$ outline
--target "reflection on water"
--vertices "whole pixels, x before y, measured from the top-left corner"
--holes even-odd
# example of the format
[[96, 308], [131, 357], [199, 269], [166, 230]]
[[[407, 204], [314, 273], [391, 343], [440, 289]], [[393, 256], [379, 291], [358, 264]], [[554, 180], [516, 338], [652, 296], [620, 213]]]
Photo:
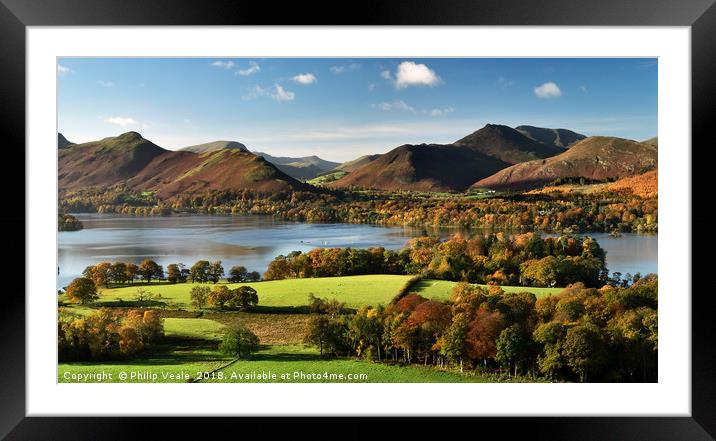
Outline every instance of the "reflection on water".
[[[409, 227], [387, 227], [372, 225], [334, 224], [311, 224], [276, 220], [268, 216], [220, 216], [190, 215], [163, 217], [130, 217], [114, 215], [85, 214], [76, 216], [84, 223], [84, 229], [77, 232], [59, 232], [58, 263], [60, 270], [58, 285], [62, 287], [81, 274], [85, 267], [103, 261], [121, 261], [138, 263], [145, 258], [153, 259], [165, 267], [171, 263], [183, 263], [190, 267], [198, 259], [221, 260], [226, 270], [235, 265], [244, 265], [250, 271], [264, 272], [268, 264], [275, 256], [296, 250], [307, 251], [317, 247], [350, 247], [361, 248], [380, 246], [391, 249], [401, 249], [410, 238], [428, 234], [451, 235], [456, 229], [441, 230]], [[625, 274], [657, 272], [657, 236], [625, 234], [619, 239], [604, 233], [591, 233], [607, 251], [607, 264], [610, 270]]]

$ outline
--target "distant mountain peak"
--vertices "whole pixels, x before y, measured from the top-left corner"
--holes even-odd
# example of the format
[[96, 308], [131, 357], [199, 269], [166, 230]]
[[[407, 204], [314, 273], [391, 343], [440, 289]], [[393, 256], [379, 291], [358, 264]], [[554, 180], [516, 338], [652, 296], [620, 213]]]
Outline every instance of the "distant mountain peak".
[[484, 127], [454, 142], [454, 145], [474, 149], [488, 156], [493, 157], [512, 164], [537, 159], [541, 159], [556, 155], [564, 150], [554, 146], [541, 143], [526, 136], [522, 133], [508, 126], [499, 124], [486, 124]]
[[254, 151], [253, 153], [276, 166], [279, 170], [296, 179], [309, 180], [314, 178], [336, 167], [341, 164], [334, 162], [325, 160], [315, 155], [300, 157], [277, 157], [264, 152]]

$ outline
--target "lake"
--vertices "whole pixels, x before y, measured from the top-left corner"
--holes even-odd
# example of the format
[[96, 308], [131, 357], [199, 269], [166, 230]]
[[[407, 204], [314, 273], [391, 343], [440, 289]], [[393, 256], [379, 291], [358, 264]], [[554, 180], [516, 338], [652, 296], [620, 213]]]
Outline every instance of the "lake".
[[[382, 246], [389, 249], [401, 249], [410, 238], [437, 232], [445, 237], [457, 230], [351, 224], [313, 224], [278, 220], [268, 216], [228, 216], [182, 215], [162, 217], [139, 217], [103, 214], [79, 214], [74, 215], [84, 223], [84, 229], [76, 232], [58, 232], [58, 287], [66, 286], [73, 278], [80, 276], [85, 267], [104, 261], [121, 261], [138, 263], [147, 258], [153, 259], [165, 267], [171, 263], [183, 263], [189, 267], [198, 260], [221, 260], [226, 270], [235, 265], [243, 265], [250, 271], [264, 272], [273, 257], [296, 250], [305, 252], [317, 247], [347, 247], [362, 248]], [[610, 271], [623, 273], [657, 273], [657, 235], [624, 234], [619, 238], [615, 238], [606, 233], [590, 233], [607, 252], [607, 265]]]

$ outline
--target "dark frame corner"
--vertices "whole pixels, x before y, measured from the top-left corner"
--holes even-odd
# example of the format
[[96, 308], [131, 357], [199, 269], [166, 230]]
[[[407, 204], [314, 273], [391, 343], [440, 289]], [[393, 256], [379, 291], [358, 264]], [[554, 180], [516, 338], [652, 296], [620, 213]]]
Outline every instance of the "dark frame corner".
[[[692, 159], [692, 201], [710, 196], [709, 173], [706, 169], [714, 157], [711, 114], [716, 98], [716, 8], [714, 0], [604, 1], [544, 0], [538, 3], [515, 0], [428, 0], [417, 2], [378, 0], [342, 5], [340, 9], [323, 0], [306, 5], [281, 6], [244, 0], [216, 0], [199, 3], [186, 0], [162, 1], [118, 0], [0, 0], [0, 56], [3, 61], [0, 86], [0, 110], [5, 153], [16, 156], [15, 163], [25, 164], [25, 27], [31, 26], [112, 25], [249, 25], [273, 24], [352, 25], [501, 25], [648, 26], [690, 26], [692, 31], [692, 144], [699, 147], [691, 149]], [[711, 317], [710, 290], [701, 288], [697, 279], [692, 287], [692, 324], [692, 417], [672, 418], [644, 417], [640, 418], [596, 417], [562, 418], [513, 418], [508, 425], [502, 418], [482, 418], [479, 423], [483, 434], [487, 424], [509, 438], [526, 431], [533, 438], [565, 439], [704, 440], [716, 438], [716, 353], [713, 349], [716, 321]], [[117, 439], [145, 438], [148, 434], [145, 424], [187, 435], [191, 431], [182, 431], [197, 423], [189, 419], [144, 418], [141, 425], [123, 418], [25, 418], [25, 321], [25, 298], [6, 289], [0, 313], [0, 326], [5, 352], [0, 359], [0, 437], [11, 439]], [[716, 242], [709, 230], [716, 224], [716, 215], [705, 209], [693, 211], [691, 235], [699, 237], [699, 249], [712, 249]], [[14, 191], [15, 202], [0, 224], [8, 231], [25, 230], [24, 199], [19, 191]], [[356, 436], [362, 423], [335, 418], [320, 423], [322, 432]], [[279, 423], [269, 427], [294, 434], [311, 430], [306, 420], [280, 419]], [[215, 429], [245, 428], [247, 422], [223, 418], [208, 423]], [[400, 427], [402, 437], [415, 434], [428, 435], [423, 426], [412, 423]], [[692, 274], [708, 274], [710, 259], [693, 260]], [[24, 244], [17, 233], [6, 239], [6, 248], [24, 252]], [[664, 294], [683, 295], [688, 292]]]

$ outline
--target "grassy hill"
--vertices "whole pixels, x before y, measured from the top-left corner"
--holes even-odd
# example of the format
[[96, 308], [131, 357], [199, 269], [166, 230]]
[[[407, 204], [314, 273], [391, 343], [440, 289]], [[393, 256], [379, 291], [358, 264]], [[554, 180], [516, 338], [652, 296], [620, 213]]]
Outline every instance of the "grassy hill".
[[328, 185], [336, 188], [357, 187], [393, 191], [400, 190], [423, 191], [462, 191], [478, 178], [488, 176], [510, 165], [506, 162], [486, 155], [475, 150], [451, 145], [404, 145], [392, 150], [335, 182]]
[[550, 157], [562, 153], [564, 149], [551, 145], [547, 145], [529, 138], [515, 129], [503, 125], [487, 124], [485, 127], [453, 143], [453, 145], [469, 148], [490, 157], [495, 158], [510, 164], [514, 164], [522, 162]]
[[582, 177], [594, 180], [616, 179], [643, 173], [658, 166], [658, 153], [656, 148], [647, 144], [620, 138], [599, 136], [587, 138], [575, 144], [568, 150], [559, 155], [547, 159], [531, 161], [511, 166], [475, 183], [472, 188], [487, 188], [495, 190], [522, 190], [539, 187], [559, 178], [575, 178]]
[[267, 192], [276, 192], [304, 188], [304, 185], [280, 171], [267, 161], [248, 152], [236, 149], [223, 149], [217, 151], [200, 154], [185, 152], [171, 152], [157, 157], [131, 179], [127, 181], [132, 188], [143, 191], [154, 191], [162, 200], [180, 194], [204, 192], [208, 190], [234, 190], [249, 189]]
[[138, 132], [128, 132], [119, 136], [106, 138], [98, 141], [71, 145], [58, 151], [58, 177], [60, 189], [74, 189], [95, 186], [109, 186], [120, 183], [134, 176], [147, 166], [154, 158], [170, 152], [145, 139]]
[[349, 173], [354, 171], [377, 159], [382, 155], [378, 154], [374, 154], [372, 155], [364, 155], [357, 158], [353, 160], [345, 162], [335, 167], [335, 170], [341, 170]]
[[344, 165], [344, 169], [349, 170], [350, 174], [328, 185], [337, 188], [356, 187], [392, 191], [402, 190], [419, 191], [463, 191], [476, 181], [487, 177], [513, 164], [540, 158], [546, 158], [564, 152], [562, 148], [538, 142], [507, 126], [490, 124], [452, 144], [442, 145], [437, 144], [403, 145], [375, 158], [363, 157]]
[[658, 148], [658, 137], [654, 137], [643, 141], [641, 142], [645, 144], [651, 145]]
[[234, 141], [228, 141], [221, 140], [202, 144], [190, 146], [179, 149], [179, 151], [187, 151], [193, 153], [198, 153], [198, 154], [217, 151], [217, 150], [228, 149], [236, 149], [246, 151], [248, 151], [244, 144]]
[[241, 148], [226, 148], [228, 142], [223, 141], [195, 146], [200, 150], [205, 149], [205, 153], [195, 153], [188, 150], [174, 151], [166, 150], [143, 138], [139, 133], [129, 132], [118, 136], [82, 144], [72, 145], [58, 151], [59, 167], [58, 173], [60, 190], [70, 190], [94, 187], [108, 187], [118, 184], [124, 184], [136, 191], [153, 191], [160, 199], [167, 199], [179, 194], [199, 193], [209, 190], [237, 190], [250, 189], [269, 193], [310, 188], [282, 172], [265, 160]]
[[280, 170], [293, 178], [303, 180], [309, 180], [314, 178], [331, 170], [340, 165], [339, 163], [325, 160], [317, 156], [293, 157], [277, 157], [261, 152], [254, 152], [257, 156], [261, 156], [274, 165]]
[[587, 137], [586, 136], [566, 129], [557, 129], [536, 127], [527, 125], [522, 125], [515, 128], [518, 131], [529, 138], [541, 143], [562, 148], [569, 148], [575, 143]]
[[[404, 275], [380, 275], [371, 275], [277, 280], [238, 284], [227, 284], [231, 289], [245, 284], [253, 287], [258, 293], [260, 307], [297, 307], [307, 305], [309, 294], [322, 298], [336, 299], [346, 303], [346, 307], [355, 308], [365, 304], [371, 305], [388, 304], [412, 276]], [[174, 284], [163, 283], [142, 287], [150, 292], [162, 295], [160, 302], [179, 307], [190, 307], [190, 290], [196, 284], [188, 283]], [[415, 285], [414, 290], [431, 299], [448, 300], [452, 288], [456, 282], [427, 280]], [[110, 304], [116, 306], [120, 299], [128, 306], [132, 304], [138, 285], [100, 290], [100, 300], [94, 305]], [[502, 288], [507, 292], [518, 292], [529, 291], [539, 296], [560, 292], [561, 288], [506, 287]], [[214, 284], [204, 284], [211, 288]]]
[[346, 171], [340, 170], [328, 172], [307, 181], [309, 184], [318, 186], [327, 184], [342, 178], [348, 174]]

